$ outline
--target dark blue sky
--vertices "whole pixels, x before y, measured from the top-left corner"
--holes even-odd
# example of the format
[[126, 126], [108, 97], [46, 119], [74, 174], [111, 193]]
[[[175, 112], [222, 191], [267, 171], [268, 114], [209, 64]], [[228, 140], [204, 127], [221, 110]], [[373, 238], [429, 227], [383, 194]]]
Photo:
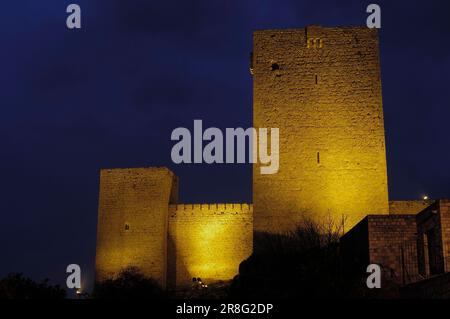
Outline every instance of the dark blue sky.
[[[313, 24], [332, 26], [365, 24], [367, 1], [288, 1], [284, 0], [234, 1], [162, 1], [120, 0], [25, 1], [18, 0], [3, 3], [0, 12], [0, 146], [1, 186], [0, 277], [11, 271], [21, 271], [37, 279], [49, 276], [54, 282], [65, 283], [65, 266], [78, 262], [83, 268], [86, 282], [93, 278], [99, 169], [112, 167], [169, 166], [181, 179], [181, 200], [185, 202], [251, 202], [251, 168], [244, 165], [172, 165], [170, 158], [170, 132], [178, 126], [192, 127], [193, 119], [203, 119], [204, 126], [231, 127], [251, 127], [252, 85], [248, 65], [253, 29], [292, 28]], [[382, 28], [380, 32], [381, 61], [390, 193], [391, 199], [415, 199], [426, 193], [433, 198], [450, 197], [450, 145], [449, 141], [450, 97], [450, 1], [393, 1], [372, 1], [381, 4]], [[82, 30], [68, 30], [65, 25], [66, 5], [75, 2], [82, 7]]]

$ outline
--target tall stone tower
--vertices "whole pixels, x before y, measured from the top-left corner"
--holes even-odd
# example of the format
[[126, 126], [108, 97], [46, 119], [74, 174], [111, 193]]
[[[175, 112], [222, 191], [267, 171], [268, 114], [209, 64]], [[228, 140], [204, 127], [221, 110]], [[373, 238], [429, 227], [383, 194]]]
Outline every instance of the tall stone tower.
[[260, 175], [259, 165], [254, 165], [253, 181], [254, 231], [281, 232], [292, 229], [306, 216], [321, 222], [331, 219], [340, 223], [345, 216], [345, 230], [349, 229], [368, 214], [388, 214], [388, 195], [384, 129], [377, 30], [363, 27], [335, 28], [312, 26], [303, 29], [256, 31], [253, 36], [254, 48], [252, 58], [253, 90], [253, 115], [254, 127], [280, 128], [280, 168], [276, 175]]

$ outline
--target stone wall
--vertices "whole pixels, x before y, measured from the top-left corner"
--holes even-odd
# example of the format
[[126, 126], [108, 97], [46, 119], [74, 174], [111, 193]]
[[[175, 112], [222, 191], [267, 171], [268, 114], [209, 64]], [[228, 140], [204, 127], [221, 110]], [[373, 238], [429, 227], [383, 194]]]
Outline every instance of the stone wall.
[[417, 215], [417, 219], [419, 256], [419, 271], [424, 276], [439, 274], [450, 270], [450, 200], [439, 200], [430, 206]]
[[345, 276], [348, 277], [358, 276], [366, 273], [367, 266], [370, 264], [369, 241], [368, 228], [368, 218], [366, 217], [356, 225], [343, 236], [341, 237], [340, 242], [341, 254], [343, 259], [344, 271]]
[[345, 265], [353, 271], [362, 272], [367, 266], [367, 262], [379, 264], [383, 269], [384, 274], [389, 278], [401, 284], [406, 284], [423, 280], [423, 279], [450, 271], [450, 200], [437, 200], [418, 214], [384, 215], [369, 215], [341, 238]]
[[435, 201], [429, 200], [405, 200], [397, 201], [399, 200], [395, 201], [389, 201], [389, 214], [397, 215], [402, 214], [417, 214], [432, 204]]
[[450, 199], [442, 199], [438, 201], [439, 208], [440, 224], [441, 232], [443, 253], [444, 263], [444, 269], [446, 272], [450, 272]]
[[417, 256], [416, 235], [417, 231], [415, 215], [370, 215], [365, 218], [346, 234], [341, 238], [341, 242], [344, 258], [344, 264], [347, 271], [352, 271], [360, 274], [365, 272], [368, 264], [378, 264], [382, 269], [383, 278], [399, 283], [408, 282], [417, 280], [418, 271], [417, 266]]
[[417, 268], [417, 251], [416, 240], [417, 228], [415, 215], [390, 215], [386, 216], [378, 215], [368, 215], [369, 245], [370, 262], [381, 265], [386, 277], [400, 283], [413, 281], [417, 280], [418, 269]]
[[120, 271], [128, 267], [138, 267], [144, 275], [154, 278], [165, 288], [167, 279], [169, 288], [178, 288], [191, 284], [193, 277], [200, 277], [205, 282], [231, 279], [238, 273], [239, 263], [251, 255], [253, 246], [253, 208], [251, 204], [175, 204], [178, 196], [178, 179], [172, 172], [165, 168], [106, 169], [101, 171], [96, 260], [96, 280], [102, 280], [116, 276]]
[[253, 115], [254, 127], [280, 128], [280, 168], [277, 174], [262, 176], [259, 165], [254, 165], [253, 182], [254, 227], [256, 231], [281, 232], [292, 229], [305, 217], [311, 217], [320, 223], [330, 216], [338, 223], [346, 216], [346, 230], [350, 229], [368, 214], [389, 214], [385, 144], [377, 31], [366, 27], [330, 28], [312, 26], [303, 29], [255, 31], [253, 38], [252, 70], [253, 76]]
[[251, 255], [253, 246], [253, 212], [252, 205], [246, 204], [181, 204], [179, 205], [170, 205], [169, 230], [169, 252], [168, 281], [169, 287], [181, 287], [192, 284], [192, 277], [200, 277], [204, 282], [209, 283], [220, 280], [228, 280], [237, 275], [240, 262]]

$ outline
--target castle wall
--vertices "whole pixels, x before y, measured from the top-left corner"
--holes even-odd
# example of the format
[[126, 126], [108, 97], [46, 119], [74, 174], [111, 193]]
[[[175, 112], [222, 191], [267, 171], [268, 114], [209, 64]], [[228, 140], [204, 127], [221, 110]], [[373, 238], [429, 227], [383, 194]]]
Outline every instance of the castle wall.
[[434, 202], [430, 200], [410, 200], [408, 201], [389, 201], [389, 214], [395, 214], [393, 215], [404, 214], [417, 214], [429, 206]]
[[383, 275], [399, 283], [415, 281], [418, 275], [417, 250], [416, 240], [417, 236], [416, 215], [390, 215], [386, 216], [378, 215], [368, 215], [369, 235], [369, 243], [370, 263], [378, 264], [382, 267]]
[[340, 239], [340, 250], [342, 255], [344, 267], [344, 274], [349, 278], [366, 273], [366, 268], [370, 263], [368, 218], [366, 217], [351, 229], [343, 236]]
[[428, 277], [450, 271], [450, 200], [437, 200], [418, 214], [382, 215], [369, 215], [343, 236], [340, 241], [344, 258], [345, 267], [351, 273], [364, 273], [365, 269], [369, 263], [379, 264], [382, 268], [384, 278], [389, 279], [401, 284], [406, 284], [418, 281]]
[[254, 47], [252, 62], [253, 84], [253, 115], [254, 127], [280, 128], [280, 168], [277, 174], [262, 176], [259, 165], [254, 165], [253, 184], [254, 225], [255, 231], [279, 232], [292, 229], [303, 217], [310, 217], [320, 222], [329, 216], [339, 223], [346, 216], [345, 230], [349, 230], [367, 214], [388, 214], [388, 191], [378, 43], [377, 30], [365, 28], [326, 28], [314, 26], [295, 30], [268, 30], [255, 32], [253, 37]]
[[344, 258], [344, 268], [349, 275], [356, 274], [366, 274], [366, 269], [369, 264], [377, 264], [381, 267], [383, 279], [399, 283], [416, 281], [418, 276], [417, 247], [416, 241], [417, 235], [416, 215], [369, 215], [343, 236], [340, 240]]
[[438, 200], [416, 216], [418, 228], [417, 230], [418, 236], [419, 258], [420, 262], [419, 267], [422, 274], [427, 275], [446, 272], [450, 271], [450, 200]]
[[169, 202], [177, 200], [178, 183], [176, 176], [166, 168], [135, 168], [133, 169], [107, 169], [101, 170], [97, 237], [96, 262], [96, 280], [100, 281], [117, 275], [122, 269], [130, 266], [139, 268], [144, 275], [154, 278], [165, 288], [166, 283], [168, 210]]
[[238, 272], [239, 264], [245, 259], [251, 255], [253, 244], [253, 212], [252, 205], [244, 204], [182, 204], [169, 206], [169, 226], [168, 235], [169, 246], [168, 283], [169, 287], [180, 287], [192, 284], [192, 277], [199, 277], [207, 284], [215, 281], [232, 279]]
[[439, 213], [441, 232], [443, 252], [445, 272], [450, 272], [450, 199], [440, 199], [439, 202]]

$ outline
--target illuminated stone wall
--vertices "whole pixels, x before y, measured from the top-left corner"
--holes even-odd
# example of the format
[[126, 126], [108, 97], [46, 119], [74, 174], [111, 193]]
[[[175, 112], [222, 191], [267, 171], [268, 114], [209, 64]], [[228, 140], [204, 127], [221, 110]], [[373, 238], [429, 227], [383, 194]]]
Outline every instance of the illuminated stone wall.
[[129, 266], [138, 267], [144, 275], [154, 278], [164, 287], [166, 283], [167, 255], [167, 238], [168, 208], [170, 202], [176, 202], [178, 184], [176, 176], [166, 168], [138, 168], [134, 169], [123, 169], [101, 170], [98, 221], [96, 259], [96, 280], [101, 280], [115, 276], [120, 270]]
[[169, 287], [181, 287], [192, 283], [192, 277], [200, 277], [204, 282], [209, 283], [220, 280], [229, 280], [238, 274], [239, 263], [251, 255], [253, 244], [253, 216], [252, 205], [244, 204], [181, 204], [179, 205], [170, 205], [169, 226], [169, 246], [168, 283]]
[[144, 275], [154, 278], [164, 287], [177, 288], [192, 284], [192, 277], [199, 277], [207, 283], [231, 279], [238, 273], [239, 264], [252, 254], [253, 240], [253, 210], [250, 204], [176, 204], [178, 192], [178, 178], [166, 168], [137, 168], [135, 169], [114, 169], [101, 171], [97, 238], [96, 265], [96, 280], [102, 280], [116, 276], [121, 270], [131, 266], [139, 268]]
[[255, 127], [276, 127], [280, 129], [280, 169], [276, 175], [260, 175], [259, 165], [254, 165], [253, 182], [254, 226], [256, 231], [278, 232], [291, 229], [305, 216], [309, 216], [322, 223], [329, 215], [337, 222], [346, 216], [346, 231], [368, 214], [388, 214], [388, 191], [378, 43], [378, 37], [375, 29], [362, 28], [336, 28], [308, 27], [303, 29], [287, 30], [267, 30], [255, 32], [251, 67], [253, 76], [253, 118]]
[[401, 214], [416, 214], [420, 212], [431, 205], [435, 201], [431, 200], [411, 200], [407, 201], [389, 201], [389, 213], [394, 215]]

